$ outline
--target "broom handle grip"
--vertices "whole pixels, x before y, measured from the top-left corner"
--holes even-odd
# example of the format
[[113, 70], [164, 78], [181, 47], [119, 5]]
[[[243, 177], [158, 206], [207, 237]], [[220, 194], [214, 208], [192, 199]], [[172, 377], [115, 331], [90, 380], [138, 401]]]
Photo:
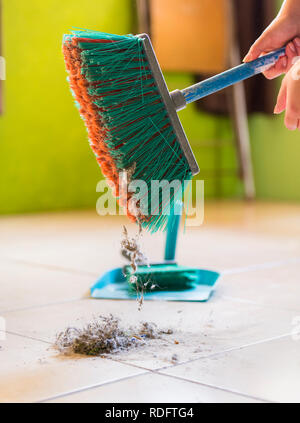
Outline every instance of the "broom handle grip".
[[184, 97], [186, 104], [190, 103], [214, 93], [234, 84], [244, 80], [262, 72], [267, 68], [275, 64], [279, 58], [285, 54], [285, 47], [284, 47], [260, 57], [253, 61], [245, 63], [214, 76], [182, 90], [181, 93]]

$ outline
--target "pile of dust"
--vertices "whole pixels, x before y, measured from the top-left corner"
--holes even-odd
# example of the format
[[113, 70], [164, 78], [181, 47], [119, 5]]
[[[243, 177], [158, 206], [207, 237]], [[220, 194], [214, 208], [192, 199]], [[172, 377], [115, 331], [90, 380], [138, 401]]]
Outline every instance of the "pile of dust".
[[160, 330], [155, 323], [141, 322], [137, 328], [132, 327], [126, 331], [120, 325], [119, 319], [110, 314], [107, 316], [102, 316], [81, 328], [70, 327], [57, 335], [54, 345], [56, 349], [65, 354], [69, 354], [73, 353], [91, 356], [96, 356], [115, 353], [137, 347], [146, 344], [147, 339], [159, 339], [164, 335], [168, 335], [173, 333], [172, 329]]

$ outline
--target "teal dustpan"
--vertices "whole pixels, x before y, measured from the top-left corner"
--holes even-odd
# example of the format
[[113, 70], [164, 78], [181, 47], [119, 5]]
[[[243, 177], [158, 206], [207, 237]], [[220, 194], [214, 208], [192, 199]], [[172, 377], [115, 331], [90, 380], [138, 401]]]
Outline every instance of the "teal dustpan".
[[[178, 232], [181, 215], [170, 214], [168, 222], [164, 262], [152, 264], [150, 266], [144, 265], [138, 266], [137, 276], [140, 284], [146, 287], [143, 294], [144, 300], [190, 301], [207, 301], [213, 293], [215, 286], [220, 274], [213, 271], [182, 266], [178, 265], [175, 261], [175, 256]], [[91, 288], [91, 297], [105, 299], [136, 299], [136, 291], [126, 276], [126, 266], [124, 267], [115, 268], [105, 273]]]

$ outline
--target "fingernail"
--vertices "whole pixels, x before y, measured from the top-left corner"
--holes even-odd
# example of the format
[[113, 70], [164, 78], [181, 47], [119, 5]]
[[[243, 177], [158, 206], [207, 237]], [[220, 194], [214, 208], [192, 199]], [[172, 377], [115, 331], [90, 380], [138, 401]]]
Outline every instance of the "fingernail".
[[300, 47], [300, 38], [298, 37], [296, 37], [295, 40], [294, 40], [297, 46]]
[[249, 61], [251, 57], [251, 53], [247, 53], [245, 57], [243, 58], [243, 62], [248, 61]]
[[290, 43], [289, 46], [292, 52], [296, 53], [296, 50], [294, 45], [292, 44], [294, 43]]
[[288, 61], [287, 60], [286, 56], [285, 55], [282, 59], [282, 64], [283, 68], [286, 68], [287, 66]]
[[274, 114], [279, 114], [279, 110], [278, 112], [279, 109], [277, 105], [277, 103], [274, 109]]

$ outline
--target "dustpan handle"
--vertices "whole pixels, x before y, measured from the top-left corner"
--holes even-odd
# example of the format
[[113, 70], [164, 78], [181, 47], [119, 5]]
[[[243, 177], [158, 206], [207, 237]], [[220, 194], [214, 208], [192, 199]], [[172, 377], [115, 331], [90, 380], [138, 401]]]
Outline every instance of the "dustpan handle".
[[[176, 249], [179, 227], [182, 214], [182, 202], [180, 201], [181, 202], [177, 202], [177, 207], [175, 207], [177, 212], [178, 213], [174, 214], [174, 209], [168, 218], [167, 232], [166, 239], [165, 251], [165, 255], [164, 259], [170, 261], [176, 260], [175, 259]], [[178, 214], [179, 209], [180, 210], [180, 214]]]
[[285, 54], [285, 47], [284, 47], [260, 57], [253, 61], [245, 63], [214, 76], [191, 86], [182, 90], [176, 90], [170, 93], [177, 111], [184, 108], [186, 104], [190, 103], [214, 93], [234, 84], [244, 80], [262, 72], [267, 68], [275, 64], [279, 58]]

